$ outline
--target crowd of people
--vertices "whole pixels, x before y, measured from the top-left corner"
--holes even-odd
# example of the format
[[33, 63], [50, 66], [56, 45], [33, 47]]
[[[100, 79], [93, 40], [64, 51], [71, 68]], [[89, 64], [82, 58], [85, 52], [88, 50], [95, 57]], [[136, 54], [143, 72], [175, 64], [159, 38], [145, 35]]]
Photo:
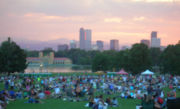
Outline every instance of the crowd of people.
[[[166, 104], [166, 99], [176, 99], [176, 91], [180, 89], [180, 77], [178, 76], [165, 75], [155, 76], [147, 76], [135, 75], [137, 76], [129, 75], [79, 75], [63, 76], [61, 75], [44, 77], [40, 76], [29, 76], [25, 77], [25, 76], [12, 75], [10, 76], [1, 76], [0, 82], [4, 84], [4, 89], [0, 91], [0, 108], [6, 108], [6, 105], [11, 101], [18, 99], [26, 99], [26, 103], [43, 103], [43, 100], [48, 98], [61, 99], [65, 101], [77, 102], [80, 101], [87, 101], [86, 107], [90, 107], [94, 109], [106, 109], [110, 106], [115, 107], [120, 107], [119, 103], [118, 98], [127, 99], [141, 99], [142, 101], [141, 107], [144, 109], [154, 109], [152, 107], [156, 107], [157, 109], [161, 109], [165, 107], [167, 103]], [[172, 90], [168, 94], [168, 98], [165, 99], [165, 94], [162, 89], [168, 87]]]

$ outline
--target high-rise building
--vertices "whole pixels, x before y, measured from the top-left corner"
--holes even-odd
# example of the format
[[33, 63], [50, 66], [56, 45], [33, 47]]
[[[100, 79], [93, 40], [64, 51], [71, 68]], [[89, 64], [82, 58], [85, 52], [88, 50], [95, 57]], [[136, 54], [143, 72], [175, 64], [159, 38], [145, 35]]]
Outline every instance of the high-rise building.
[[104, 45], [103, 41], [99, 40], [95, 42], [97, 43], [96, 44], [99, 51], [103, 51], [104, 47]]
[[85, 30], [85, 50], [91, 50], [91, 31], [92, 30], [89, 29]]
[[179, 45], [180, 43], [180, 39], [178, 43]]
[[146, 40], [145, 39], [141, 40], [141, 43], [147, 45], [149, 48], [150, 46], [150, 40]]
[[64, 45], [58, 45], [58, 51], [63, 51], [68, 50], [68, 45], [66, 44], [62, 44]]
[[79, 41], [80, 39], [80, 49], [85, 49], [85, 32], [84, 28], [80, 28], [80, 32], [79, 36], [80, 34], [79, 39], [80, 37]]
[[92, 39], [91, 35], [92, 37], [91, 31], [92, 30], [88, 29], [80, 28], [80, 49], [85, 50], [91, 50], [91, 37]]
[[153, 31], [151, 33], [151, 47], [160, 48], [161, 46], [161, 42], [160, 38], [157, 38], [157, 32]]
[[70, 43], [70, 49], [74, 49], [77, 48], [77, 44], [75, 40], [71, 40]]
[[157, 31], [152, 31], [151, 34], [151, 38], [157, 38]]
[[110, 48], [111, 50], [115, 50], [118, 51], [119, 49], [119, 40], [110, 40]]

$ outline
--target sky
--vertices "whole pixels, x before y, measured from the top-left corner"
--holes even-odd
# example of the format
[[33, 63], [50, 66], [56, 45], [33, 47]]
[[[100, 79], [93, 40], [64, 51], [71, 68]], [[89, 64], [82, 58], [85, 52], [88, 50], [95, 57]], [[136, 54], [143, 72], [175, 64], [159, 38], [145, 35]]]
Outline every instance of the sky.
[[79, 40], [79, 30], [82, 26], [83, 28], [92, 30], [92, 41], [101, 40], [108, 42], [112, 39], [118, 39], [121, 45], [128, 45], [140, 42], [141, 39], [150, 39], [150, 35], [151, 31], [158, 31], [158, 37], [161, 38], [161, 44], [165, 46], [169, 44], [176, 44], [180, 38], [180, 0], [0, 0], [0, 39], [5, 38], [9, 36], [13, 38], [13, 39], [17, 38], [21, 39], [36, 40], [42, 41], [55, 40], [61, 38], [72, 40]]

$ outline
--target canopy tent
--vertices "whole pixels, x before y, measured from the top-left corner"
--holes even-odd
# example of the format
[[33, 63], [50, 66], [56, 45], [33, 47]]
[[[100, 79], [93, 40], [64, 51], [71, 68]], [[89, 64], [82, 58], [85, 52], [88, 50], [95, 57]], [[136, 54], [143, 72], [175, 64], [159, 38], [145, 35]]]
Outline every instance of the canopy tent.
[[143, 72], [140, 74], [145, 75], [153, 75], [155, 73], [149, 70], [147, 70]]
[[116, 74], [116, 72], [107, 72], [107, 74]]
[[123, 70], [125, 69], [121, 69], [118, 73], [117, 71], [117, 74], [126, 75], [128, 75], [128, 73]]

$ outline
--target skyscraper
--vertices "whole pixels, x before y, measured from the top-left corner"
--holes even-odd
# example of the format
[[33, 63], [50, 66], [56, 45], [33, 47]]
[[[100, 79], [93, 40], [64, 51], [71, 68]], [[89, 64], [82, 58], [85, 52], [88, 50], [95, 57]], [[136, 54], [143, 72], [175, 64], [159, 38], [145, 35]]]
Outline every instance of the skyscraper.
[[115, 50], [118, 51], [119, 49], [119, 40], [110, 40], [110, 48], [111, 50]]
[[75, 40], [71, 40], [70, 43], [70, 49], [78, 48], [77, 47], [77, 45]]
[[86, 31], [84, 28], [80, 28], [80, 49], [85, 50], [91, 50], [91, 34], [92, 36], [91, 31], [90, 29], [86, 29]]
[[152, 31], [151, 34], [151, 38], [157, 38], [157, 31]]
[[80, 42], [80, 49], [85, 49], [85, 32], [84, 28], [80, 28], [80, 38], [79, 36], [80, 40], [79, 38]]
[[160, 38], [157, 38], [157, 32], [156, 31], [152, 31], [151, 34], [151, 47], [160, 48], [161, 46], [161, 42]]
[[99, 40], [95, 42], [97, 43], [96, 44], [99, 51], [103, 51], [104, 47], [103, 41]]
[[142, 42], [140, 43], [142, 43], [148, 46], [149, 48], [150, 46], [150, 40], [146, 40], [144, 39], [140, 41]]
[[89, 29], [85, 30], [85, 50], [91, 50], [91, 31], [92, 30]]

